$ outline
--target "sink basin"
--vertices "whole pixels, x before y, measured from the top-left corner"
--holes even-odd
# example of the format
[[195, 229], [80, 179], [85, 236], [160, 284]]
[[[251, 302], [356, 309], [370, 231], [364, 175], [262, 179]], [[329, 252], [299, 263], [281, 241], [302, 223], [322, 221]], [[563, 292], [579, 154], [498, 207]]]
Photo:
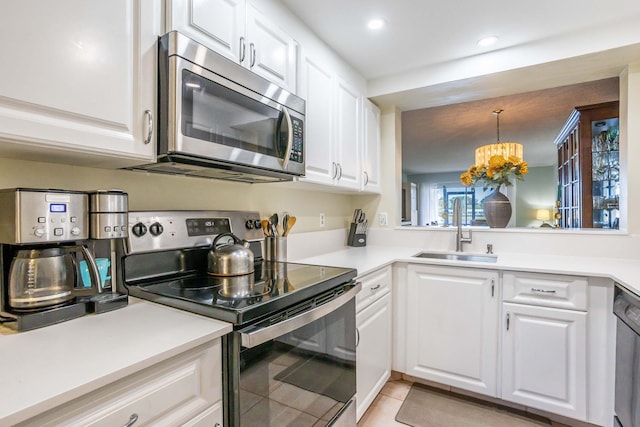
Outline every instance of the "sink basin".
[[459, 253], [449, 253], [427, 252], [420, 252], [412, 257], [424, 258], [437, 259], [450, 260], [463, 261], [476, 262], [495, 263], [497, 260], [497, 256], [485, 255], [479, 255]]

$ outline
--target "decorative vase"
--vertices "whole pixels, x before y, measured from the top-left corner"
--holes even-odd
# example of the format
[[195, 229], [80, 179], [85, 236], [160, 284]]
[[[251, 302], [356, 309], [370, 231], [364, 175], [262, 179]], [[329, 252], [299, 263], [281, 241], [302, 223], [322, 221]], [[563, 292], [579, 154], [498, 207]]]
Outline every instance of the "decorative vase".
[[506, 195], [502, 194], [498, 187], [483, 200], [483, 207], [486, 220], [490, 228], [505, 228], [509, 222], [512, 212], [512, 208], [509, 200]]

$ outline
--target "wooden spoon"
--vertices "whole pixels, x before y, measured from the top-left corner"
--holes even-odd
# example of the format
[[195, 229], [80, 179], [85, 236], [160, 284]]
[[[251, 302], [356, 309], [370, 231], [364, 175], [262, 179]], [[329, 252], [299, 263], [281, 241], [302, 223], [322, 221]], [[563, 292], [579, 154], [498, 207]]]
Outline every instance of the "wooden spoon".
[[264, 218], [261, 222], [262, 229], [265, 236], [268, 237], [270, 236], [270, 232], [269, 221], [265, 219]]
[[294, 216], [290, 216], [287, 221], [283, 236], [285, 236], [286, 237], [293, 226], [295, 225], [296, 221], [296, 217]]

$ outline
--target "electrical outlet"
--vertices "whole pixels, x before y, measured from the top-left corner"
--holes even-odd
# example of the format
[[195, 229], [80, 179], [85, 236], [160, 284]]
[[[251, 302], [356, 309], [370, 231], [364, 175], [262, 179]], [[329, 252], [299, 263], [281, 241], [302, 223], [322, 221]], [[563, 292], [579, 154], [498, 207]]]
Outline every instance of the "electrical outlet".
[[379, 225], [382, 226], [387, 226], [388, 224], [388, 214], [385, 212], [383, 212], [379, 214]]
[[324, 227], [325, 225], [325, 215], [324, 213], [320, 213], [320, 227]]

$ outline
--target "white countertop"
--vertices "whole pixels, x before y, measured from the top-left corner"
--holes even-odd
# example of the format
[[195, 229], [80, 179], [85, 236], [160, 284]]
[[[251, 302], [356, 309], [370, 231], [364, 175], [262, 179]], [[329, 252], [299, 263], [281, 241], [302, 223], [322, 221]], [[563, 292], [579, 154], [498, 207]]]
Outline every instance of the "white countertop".
[[4, 327], [0, 328], [0, 425], [11, 425], [29, 418], [152, 365], [231, 332], [231, 324], [167, 307], [158, 304], [131, 298], [128, 307], [97, 315], [93, 314], [73, 320], [27, 332], [13, 333]]
[[[579, 275], [593, 277], [608, 277], [619, 283], [629, 290], [640, 295], [640, 261], [631, 259], [597, 258], [584, 257], [519, 254], [504, 254], [496, 253], [497, 263], [475, 262], [420, 258], [415, 258], [411, 256], [425, 250], [413, 247], [381, 246], [367, 246], [365, 247], [349, 247], [325, 254], [292, 261], [302, 263], [321, 264], [331, 266], [357, 268], [358, 276], [362, 276], [381, 267], [397, 262], [407, 262], [490, 269], [523, 271], [562, 274]], [[439, 251], [447, 254], [452, 252]]]

